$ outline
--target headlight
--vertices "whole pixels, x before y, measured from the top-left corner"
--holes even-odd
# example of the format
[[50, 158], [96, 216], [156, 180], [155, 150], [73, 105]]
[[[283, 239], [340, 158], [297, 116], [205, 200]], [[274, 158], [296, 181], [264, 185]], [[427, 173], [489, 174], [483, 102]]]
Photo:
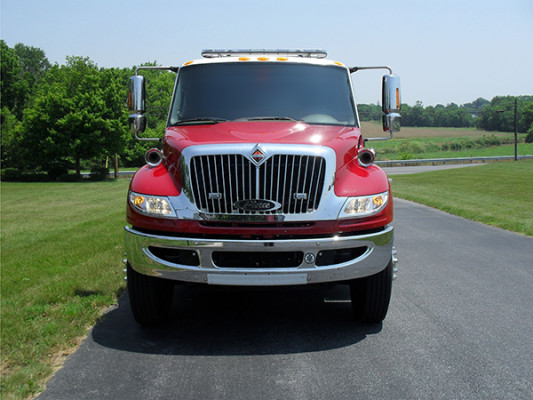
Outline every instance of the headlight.
[[158, 217], [175, 217], [176, 214], [167, 197], [157, 196], [153, 196], [140, 194], [133, 192], [129, 192], [129, 201], [133, 208], [142, 213], [147, 214]]
[[389, 192], [384, 192], [377, 194], [368, 196], [352, 197], [348, 199], [343, 207], [344, 207], [339, 216], [339, 218], [354, 218], [370, 216], [380, 212], [384, 209], [388, 202], [389, 196]]

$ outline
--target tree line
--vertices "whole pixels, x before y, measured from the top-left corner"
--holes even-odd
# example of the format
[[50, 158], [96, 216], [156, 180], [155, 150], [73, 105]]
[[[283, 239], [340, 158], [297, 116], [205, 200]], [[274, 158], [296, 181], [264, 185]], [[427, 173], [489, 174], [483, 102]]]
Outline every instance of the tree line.
[[[87, 57], [68, 56], [64, 65], [51, 65], [41, 49], [18, 44], [11, 48], [0, 39], [1, 63], [0, 95], [2, 100], [0, 113], [1, 135], [1, 168], [17, 176], [24, 172], [46, 173], [50, 178], [60, 178], [68, 176], [68, 170], [75, 170], [75, 176], [79, 177], [82, 170], [101, 172], [107, 177], [108, 167], [117, 154], [122, 167], [135, 167], [143, 164], [144, 154], [151, 144], [135, 140], [128, 132], [127, 87], [129, 77], [134, 74], [135, 68], [100, 68]], [[175, 74], [167, 71], [151, 70], [142, 72], [147, 78], [148, 125], [146, 135], [152, 137], [162, 136], [172, 92]], [[153, 61], [142, 65], [156, 65]]]
[[[100, 68], [87, 57], [68, 56], [64, 65], [51, 65], [43, 50], [19, 43], [12, 48], [0, 39], [1, 63], [1, 77], [0, 81], [1, 99], [0, 121], [1, 127], [1, 167], [3, 171], [9, 170], [16, 175], [26, 171], [46, 174], [53, 179], [68, 176], [68, 170], [75, 170], [77, 176], [85, 169], [103, 172], [103, 176], [107, 175], [109, 163], [117, 154], [122, 167], [135, 167], [143, 164], [144, 153], [152, 144], [137, 141], [128, 133], [127, 83], [136, 68]], [[407, 126], [475, 127], [491, 131], [514, 131], [514, 97], [494, 97], [491, 101], [480, 98], [471, 103], [462, 105], [450, 104], [424, 107], [419, 101], [413, 107], [402, 103], [402, 125]], [[147, 78], [148, 127], [145, 136], [160, 138], [163, 134], [175, 76], [171, 71], [147, 70], [142, 72]], [[520, 96], [518, 100], [519, 132], [529, 131], [533, 142], [533, 96]], [[362, 120], [380, 120], [382, 114], [380, 105], [359, 104], [359, 113]], [[142, 65], [157, 65], [153, 62]]]
[[[413, 107], [402, 103], [401, 110], [401, 120], [403, 126], [420, 127], [471, 127], [487, 131], [514, 132], [514, 103], [517, 98], [517, 129], [519, 133], [533, 132], [533, 96], [498, 96], [489, 101], [480, 97], [470, 103], [459, 105], [452, 103], [445, 106], [441, 104], [425, 107], [418, 101]], [[361, 120], [366, 121], [380, 121], [382, 113], [380, 105], [362, 104], [358, 106]]]

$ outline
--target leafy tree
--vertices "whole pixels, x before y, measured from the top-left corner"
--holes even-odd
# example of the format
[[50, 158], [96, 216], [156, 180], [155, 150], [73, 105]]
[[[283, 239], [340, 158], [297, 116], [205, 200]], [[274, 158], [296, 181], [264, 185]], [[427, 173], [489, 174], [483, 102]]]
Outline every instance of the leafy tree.
[[1, 146], [0, 144], [1, 158], [1, 164], [2, 168], [14, 168], [18, 166], [19, 160], [17, 149], [18, 149], [17, 136], [18, 128], [20, 124], [15, 115], [10, 111], [8, 107], [2, 107], [0, 111]]
[[21, 43], [17, 43], [14, 47], [14, 51], [20, 58], [24, 74], [29, 75], [29, 78], [35, 82], [41, 79], [46, 73], [50, 69], [51, 65], [46, 56], [44, 51], [38, 48], [27, 46]]
[[515, 99], [517, 99], [518, 127], [518, 132], [526, 132], [530, 126], [529, 114], [526, 110], [527, 105], [533, 103], [533, 96], [521, 96], [517, 97], [511, 96], [497, 96], [492, 99], [490, 103], [483, 107], [479, 114], [477, 122], [478, 127], [490, 131], [497, 131], [514, 132], [514, 105]]
[[381, 106], [377, 105], [369, 104], [358, 104], [358, 110], [359, 116], [362, 121], [381, 121], [383, 113]]
[[23, 81], [20, 80], [23, 72], [22, 63], [19, 57], [13, 49], [9, 48], [3, 40], [0, 40], [0, 50], [1, 54], [0, 63], [1, 72], [0, 85], [1, 98], [2, 102], [2, 107], [6, 107], [11, 113], [21, 112], [24, 101], [24, 96], [26, 89]]
[[38, 86], [32, 105], [24, 113], [21, 138], [22, 147], [27, 153], [27, 167], [34, 168], [38, 167], [50, 171], [59, 165], [63, 168], [74, 163], [77, 175], [80, 175], [81, 161], [105, 157], [121, 150], [124, 143], [126, 111], [123, 106], [123, 87], [120, 81], [120, 74], [113, 70], [98, 70], [97, 66], [87, 58], [79, 57], [67, 57], [65, 66], [54, 65]]
[[35, 84], [45, 75], [47, 70], [50, 68], [50, 64], [42, 50], [34, 47], [28, 47], [18, 42], [13, 49], [9, 48], [2, 39], [0, 43], [2, 57], [1, 58], [1, 88], [2, 106], [8, 108], [18, 119], [22, 119], [22, 114], [27, 102], [31, 96]]

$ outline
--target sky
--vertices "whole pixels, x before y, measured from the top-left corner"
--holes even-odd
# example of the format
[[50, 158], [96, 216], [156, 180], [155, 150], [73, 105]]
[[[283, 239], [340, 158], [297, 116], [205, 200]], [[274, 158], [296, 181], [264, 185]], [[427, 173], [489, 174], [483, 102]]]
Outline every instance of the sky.
[[[481, 97], [489, 100], [496, 96], [533, 95], [533, 0], [364, 0], [188, 0], [0, 0], [0, 37], [11, 47], [18, 43], [41, 48], [51, 63], [64, 64], [66, 56], [87, 56], [100, 67], [129, 67], [150, 61], [163, 65], [180, 65], [184, 62], [199, 58], [202, 49], [283, 48], [319, 48], [327, 50], [328, 58], [353, 66], [389, 65], [401, 79], [402, 102], [413, 105], [420, 100], [424, 106], [451, 103], [464, 104]], [[353, 75], [356, 97], [358, 103], [377, 103], [381, 99], [381, 71], [360, 71]]]

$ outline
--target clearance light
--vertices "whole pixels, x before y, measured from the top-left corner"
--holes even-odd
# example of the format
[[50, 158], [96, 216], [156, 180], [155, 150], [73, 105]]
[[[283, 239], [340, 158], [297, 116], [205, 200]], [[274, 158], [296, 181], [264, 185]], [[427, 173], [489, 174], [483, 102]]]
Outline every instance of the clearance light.
[[176, 214], [171, 205], [167, 197], [143, 195], [130, 191], [129, 195], [129, 199], [130, 203], [136, 211], [141, 213], [146, 214], [157, 217], [175, 217]]
[[251, 59], [248, 57], [239, 57], [238, 60], [241, 61], [248, 61]]
[[399, 88], [396, 88], [396, 109], [400, 110], [400, 97]]
[[184, 66], [186, 66], [191, 64], [195, 61], [189, 61], [185, 63], [184, 62]]
[[280, 61], [286, 61], [289, 59], [286, 57], [278, 57], [277, 60]]
[[261, 61], [268, 61], [269, 59], [269, 57], [258, 57], [258, 60]]
[[334, 63], [337, 65], [342, 66], [343, 66], [345, 65], [340, 62], [335, 61]]
[[365, 217], [377, 214], [383, 210], [387, 204], [389, 199], [389, 192], [383, 192], [375, 195], [355, 197], [348, 198], [340, 215], [339, 218], [356, 218]]

